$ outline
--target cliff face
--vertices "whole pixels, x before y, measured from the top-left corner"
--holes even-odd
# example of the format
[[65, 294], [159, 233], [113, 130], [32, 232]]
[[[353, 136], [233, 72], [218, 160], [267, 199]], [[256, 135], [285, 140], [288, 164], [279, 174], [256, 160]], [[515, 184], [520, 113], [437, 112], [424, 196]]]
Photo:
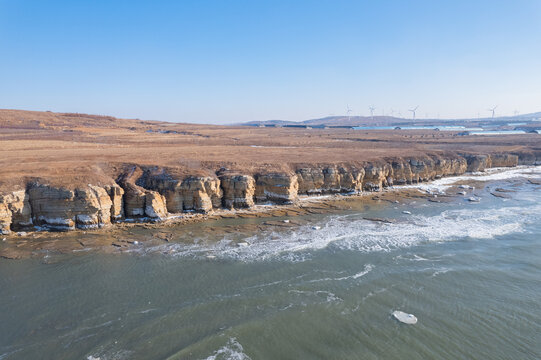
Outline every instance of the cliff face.
[[2, 225], [0, 225], [0, 231], [3, 232], [8, 231], [10, 226], [14, 230], [24, 230], [31, 227], [33, 224], [28, 192], [21, 190], [19, 191], [15, 191], [0, 197], [0, 223], [8, 224], [8, 228], [4, 229]]
[[[519, 165], [519, 156], [512, 154], [488, 154], [486, 155], [465, 155], [467, 162], [467, 171], [472, 172], [476, 172], [483, 171], [488, 168], [495, 167], [513, 167]], [[531, 160], [523, 162], [523, 164], [537, 165], [535, 155]]]
[[355, 168], [349, 169], [342, 167], [328, 167], [324, 168], [301, 168], [296, 171], [298, 182], [298, 193], [307, 195], [316, 194], [322, 194], [362, 191], [362, 184], [365, 173], [363, 168], [359, 169]]
[[379, 191], [388, 186], [410, 184], [471, 172], [482, 171], [490, 167], [512, 167], [520, 164], [541, 165], [541, 152], [514, 154], [466, 154], [450, 156], [427, 155], [414, 158], [394, 159], [384, 162], [345, 166], [327, 165], [302, 166], [289, 173], [262, 173], [254, 176], [247, 174], [232, 174], [224, 172], [213, 175], [180, 175], [169, 169], [159, 168], [143, 169], [136, 165], [122, 170], [115, 183], [102, 186], [86, 185], [70, 189], [32, 182], [27, 184], [27, 189], [0, 194], [0, 233], [5, 234], [14, 231], [37, 228], [60, 231], [78, 229], [92, 229], [104, 227], [114, 222], [133, 218], [159, 220], [166, 218], [169, 213], [180, 213], [194, 211], [206, 213], [218, 208], [250, 208], [256, 203], [291, 203], [297, 200], [299, 194], [309, 195], [369, 191]]
[[209, 212], [214, 208], [218, 208], [222, 206], [222, 190], [220, 186], [220, 181], [217, 177], [203, 176], [191, 176], [183, 178], [169, 174], [165, 169], [153, 169], [148, 171], [141, 177], [140, 181], [146, 188], [154, 190], [163, 196], [165, 200], [167, 211], [171, 213], [180, 213], [186, 211]]
[[124, 217], [124, 202], [123, 198], [124, 194], [124, 190], [120, 186], [116, 185], [110, 185], [104, 187], [108, 194], [110, 198], [112, 203], [111, 208], [111, 220], [114, 222], [120, 220]]
[[254, 178], [249, 175], [223, 175], [220, 177], [221, 183], [221, 187], [223, 191], [223, 206], [228, 209], [237, 208], [248, 208], [254, 206], [255, 185], [256, 183]]
[[392, 179], [392, 165], [388, 163], [382, 165], [370, 164], [364, 168], [364, 178], [362, 184], [362, 190], [367, 191], [381, 191], [385, 187], [392, 185], [394, 183]]
[[[105, 226], [111, 223], [112, 218], [113, 202], [107, 190], [103, 187], [89, 185], [85, 187], [71, 190], [44, 185], [32, 184], [27, 192], [28, 199], [32, 215], [32, 220], [34, 224], [48, 230], [71, 230], [76, 227], [82, 229], [91, 229]], [[14, 217], [13, 228], [22, 227], [28, 222], [23, 216], [23, 222], [14, 220], [21, 217]], [[25, 212], [29, 213], [30, 209]]]
[[121, 176], [119, 177], [118, 182], [124, 191], [123, 202], [124, 213], [127, 218], [134, 218], [147, 217], [155, 219], [162, 219], [167, 215], [166, 198], [157, 192], [144, 188], [136, 183], [138, 180], [142, 178], [143, 172], [141, 168], [137, 167], [133, 167]]
[[514, 155], [518, 156], [518, 164], [521, 165], [541, 165], [541, 149], [537, 149], [539, 150], [536, 152], [522, 152]]
[[517, 155], [507, 154], [492, 154], [494, 155], [490, 155], [491, 159], [491, 167], [514, 167], [518, 165], [519, 164], [519, 160]]
[[275, 173], [273, 174], [261, 174], [257, 176], [256, 181], [255, 198], [258, 203], [272, 202], [281, 204], [294, 202], [297, 198], [299, 184], [297, 175], [283, 174]]

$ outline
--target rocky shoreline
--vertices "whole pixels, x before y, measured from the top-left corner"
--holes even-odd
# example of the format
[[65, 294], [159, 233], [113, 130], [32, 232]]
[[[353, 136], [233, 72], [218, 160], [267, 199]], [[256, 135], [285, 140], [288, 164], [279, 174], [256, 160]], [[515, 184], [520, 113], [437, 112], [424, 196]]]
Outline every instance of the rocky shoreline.
[[394, 185], [415, 184], [449, 176], [455, 176], [470, 172], [478, 172], [493, 167], [514, 167], [520, 165], [541, 165], [541, 152], [511, 154], [476, 154], [428, 155], [417, 157], [388, 159], [384, 161], [361, 164], [314, 164], [307, 166], [295, 166], [290, 171], [248, 174], [244, 174], [224, 168], [214, 172], [210, 170], [203, 174], [187, 175], [174, 168], [124, 164], [111, 177], [109, 183], [89, 184], [70, 188], [49, 183], [46, 179], [34, 178], [27, 181], [26, 188], [0, 194], [0, 232], [5, 235], [15, 232], [88, 230], [106, 228], [116, 224], [129, 222], [158, 223], [179, 222], [196, 214], [211, 214], [221, 209], [251, 209], [257, 204], [295, 204], [301, 195], [342, 194], [365, 192], [377, 192]]

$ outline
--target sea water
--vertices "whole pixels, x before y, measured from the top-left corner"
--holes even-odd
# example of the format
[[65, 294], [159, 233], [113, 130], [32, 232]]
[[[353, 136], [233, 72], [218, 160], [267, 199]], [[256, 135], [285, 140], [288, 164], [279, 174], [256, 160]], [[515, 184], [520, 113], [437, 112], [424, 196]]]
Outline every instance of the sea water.
[[[156, 245], [141, 245], [121, 254], [95, 252], [60, 255], [53, 259], [0, 260], [0, 359], [393, 359], [540, 359], [541, 352], [541, 187], [528, 179], [540, 178], [541, 172], [536, 168], [513, 170], [439, 181], [418, 187], [418, 191], [442, 194], [453, 192], [457, 180], [474, 184], [466, 196], [454, 196], [450, 202], [438, 203], [424, 199], [351, 210], [325, 215], [308, 215], [300, 226], [212, 236], [202, 236]], [[416, 315], [418, 322], [414, 325], [402, 324], [391, 316], [397, 310]], [[471, 194], [482, 200], [475, 204], [466, 200]], [[371, 221], [368, 217], [382, 218], [389, 222]], [[497, 188], [504, 197], [493, 196]], [[237, 246], [239, 239], [248, 245]]]

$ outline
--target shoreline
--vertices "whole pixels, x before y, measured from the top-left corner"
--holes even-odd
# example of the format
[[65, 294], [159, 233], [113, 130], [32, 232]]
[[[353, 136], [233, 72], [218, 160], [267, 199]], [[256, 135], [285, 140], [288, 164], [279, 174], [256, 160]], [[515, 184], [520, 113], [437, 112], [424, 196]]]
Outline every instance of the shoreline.
[[[540, 166], [522, 166], [514, 168], [494, 168], [487, 173], [465, 174], [454, 177], [449, 177], [422, 184], [389, 187], [377, 192], [365, 192], [350, 194], [335, 194], [301, 197], [294, 204], [281, 205], [271, 204], [255, 206], [249, 209], [218, 210], [208, 214], [186, 214], [168, 219], [161, 222], [123, 222], [93, 231], [79, 229], [67, 232], [58, 232], [38, 231], [21, 234], [14, 233], [2, 236], [0, 251], [0, 257], [7, 259], [20, 259], [46, 256], [50, 252], [62, 254], [81, 251], [96, 250], [108, 253], [126, 250], [139, 242], [130, 238], [133, 231], [145, 233], [143, 242], [169, 242], [175, 231], [190, 226], [197, 228], [213, 228], [212, 224], [240, 219], [254, 219], [254, 224], [233, 225], [233, 232], [237, 230], [257, 229], [261, 231], [271, 226], [283, 228], [290, 228], [303, 224], [299, 221], [304, 215], [327, 214], [348, 210], [352, 205], [373, 206], [380, 204], [406, 204], [417, 199], [440, 203], [454, 201], [461, 192], [449, 194], [438, 190], [440, 183], [444, 183], [449, 187], [471, 182], [496, 180], [527, 171], [532, 173], [531, 178], [539, 178], [539, 174], [534, 171]], [[218, 229], [211, 230], [226, 234], [231, 232], [227, 224], [222, 230], [218, 224]], [[386, 222], [386, 219], [366, 217], [367, 221]], [[94, 239], [89, 241], [85, 237]], [[534, 179], [532, 183], [538, 183]]]

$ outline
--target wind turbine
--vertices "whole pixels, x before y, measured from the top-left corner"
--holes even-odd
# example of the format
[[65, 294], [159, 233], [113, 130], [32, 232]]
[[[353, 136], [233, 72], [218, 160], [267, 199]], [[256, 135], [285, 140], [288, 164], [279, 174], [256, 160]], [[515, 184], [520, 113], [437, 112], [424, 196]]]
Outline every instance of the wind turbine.
[[497, 105], [493, 107], [493, 108], [486, 110], [492, 112], [492, 119], [494, 119], [495, 113], [495, 109], [499, 106]]
[[391, 107], [390, 112], [392, 118], [394, 114], [394, 111]]
[[373, 121], [374, 115], [374, 111], [376, 108], [374, 106], [370, 106], [369, 109], [371, 113], [371, 118]]
[[413, 118], [413, 120], [415, 120], [416, 112], [417, 108], [418, 110], [419, 105], [418, 105], [413, 109], [409, 109], [408, 111], [412, 112]]
[[350, 122], [350, 115], [352, 111], [349, 107], [349, 105], [347, 105], [347, 112], [348, 118], [348, 122]]

